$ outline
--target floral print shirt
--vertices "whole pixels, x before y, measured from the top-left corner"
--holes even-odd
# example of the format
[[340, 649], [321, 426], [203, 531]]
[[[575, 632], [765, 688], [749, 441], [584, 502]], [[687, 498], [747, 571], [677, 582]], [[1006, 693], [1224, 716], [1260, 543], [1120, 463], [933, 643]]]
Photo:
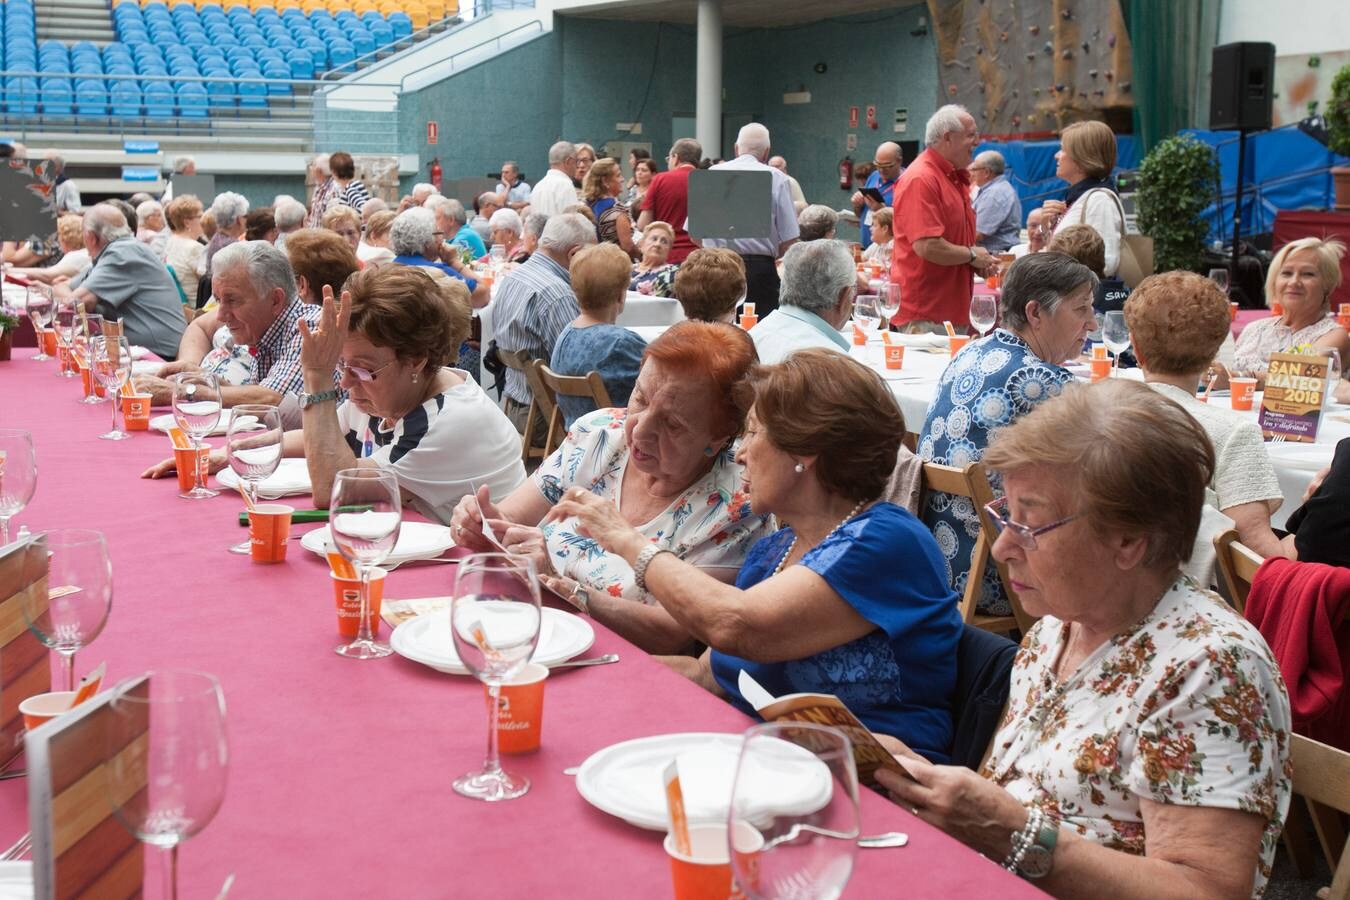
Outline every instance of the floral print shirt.
[[[717, 458], [711, 470], [682, 493], [668, 507], [649, 522], [636, 526], [643, 535], [687, 562], [697, 566], [739, 568], [751, 546], [769, 532], [767, 518], [753, 513], [741, 483], [741, 467], [734, 462], [734, 451], [729, 447]], [[623, 476], [629, 457], [625, 437], [626, 409], [603, 409], [578, 418], [561, 447], [541, 465], [531, 478], [549, 504], [556, 504], [567, 489], [577, 485], [618, 504]], [[602, 590], [613, 596], [654, 604], [656, 599], [637, 590], [632, 569], [622, 557], [608, 553], [595, 541], [576, 533], [576, 518], [541, 524], [552, 566], [559, 574], [575, 579], [591, 590]]]
[[1146, 837], [1139, 801], [1240, 810], [1257, 814], [1267, 820], [1252, 896], [1262, 896], [1291, 796], [1290, 709], [1286, 688], [1272, 653], [1256, 629], [1217, 596], [1185, 577], [1176, 581], [1146, 618], [1096, 649], [1061, 683], [1053, 673], [1069, 634], [1066, 622], [1045, 616], [1027, 633], [1013, 665], [1008, 709], [982, 774], [1085, 838], [1123, 852], [1144, 855]]

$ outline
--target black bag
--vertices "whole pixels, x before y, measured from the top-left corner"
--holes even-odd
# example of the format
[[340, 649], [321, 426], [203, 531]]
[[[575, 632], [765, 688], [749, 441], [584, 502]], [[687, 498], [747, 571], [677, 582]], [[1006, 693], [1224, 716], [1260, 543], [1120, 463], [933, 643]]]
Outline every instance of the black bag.
[[486, 350], [482, 351], [482, 363], [483, 369], [493, 376], [493, 382], [490, 389], [496, 391], [498, 400], [500, 400], [504, 389], [506, 368], [498, 356], [497, 345], [495, 339], [490, 341]]

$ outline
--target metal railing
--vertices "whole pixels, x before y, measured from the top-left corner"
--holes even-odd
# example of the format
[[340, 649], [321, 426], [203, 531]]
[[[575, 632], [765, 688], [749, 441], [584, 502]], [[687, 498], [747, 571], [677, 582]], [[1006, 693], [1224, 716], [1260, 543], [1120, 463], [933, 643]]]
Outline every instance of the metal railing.
[[373, 51], [363, 54], [348, 62], [327, 70], [316, 77], [318, 81], [329, 82], [340, 80], [356, 73], [366, 66], [389, 58], [397, 53], [414, 46], [437, 35], [454, 32], [478, 20], [476, 12], [474, 16], [468, 19], [461, 18], [458, 13], [430, 23], [425, 27], [382, 47], [378, 47]]
[[443, 78], [456, 72], [455, 63], [458, 58], [492, 44], [500, 51], [504, 39], [518, 33], [529, 31], [542, 33], [544, 29], [541, 21], [534, 19], [493, 37], [458, 51], [432, 66], [404, 76], [400, 79], [398, 90], [400, 94], [405, 93], [407, 80], [412, 77], [422, 78], [439, 71], [448, 64], [450, 68]]

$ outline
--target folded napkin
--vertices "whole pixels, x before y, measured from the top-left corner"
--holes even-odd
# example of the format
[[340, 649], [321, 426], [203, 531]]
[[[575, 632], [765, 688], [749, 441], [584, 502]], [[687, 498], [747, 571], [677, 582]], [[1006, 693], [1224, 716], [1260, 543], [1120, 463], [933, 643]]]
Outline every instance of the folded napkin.
[[0, 900], [34, 900], [34, 891], [32, 865], [31, 861], [0, 861]]
[[[306, 495], [311, 492], [311, 484], [306, 463], [303, 458], [286, 458], [281, 460], [276, 472], [260, 483], [258, 493], [259, 499], [274, 500], [289, 496]], [[217, 476], [217, 480], [227, 488], [234, 488], [240, 479], [231, 469], [223, 469]]]

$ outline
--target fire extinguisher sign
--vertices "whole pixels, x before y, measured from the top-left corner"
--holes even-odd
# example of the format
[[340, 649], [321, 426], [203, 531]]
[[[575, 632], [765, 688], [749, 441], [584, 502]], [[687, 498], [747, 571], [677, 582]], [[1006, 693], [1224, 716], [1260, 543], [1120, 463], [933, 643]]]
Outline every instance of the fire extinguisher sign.
[[849, 129], [857, 128], [859, 124], [859, 113], [860, 111], [858, 106], [851, 106], [849, 109]]
[[438, 123], [434, 121], [428, 121], [426, 127], [426, 143], [429, 145], [435, 145], [438, 143], [439, 129]]

